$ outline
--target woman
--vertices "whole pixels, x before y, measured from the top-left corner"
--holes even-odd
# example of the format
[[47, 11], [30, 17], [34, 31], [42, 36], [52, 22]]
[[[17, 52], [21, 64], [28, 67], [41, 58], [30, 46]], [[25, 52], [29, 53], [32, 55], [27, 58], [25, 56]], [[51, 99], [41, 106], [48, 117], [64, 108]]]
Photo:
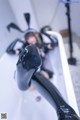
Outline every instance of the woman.
[[20, 53], [25, 47], [29, 45], [34, 44], [36, 45], [39, 51], [40, 55], [42, 59], [42, 63], [40, 72], [43, 73], [41, 74], [48, 78], [52, 78], [53, 74], [53, 72], [49, 70], [44, 67], [44, 62], [46, 54], [50, 51], [49, 50], [53, 49], [52, 48], [50, 42], [49, 44], [45, 44], [43, 41], [42, 36], [41, 37], [40, 33], [36, 32], [35, 33], [33, 32], [29, 32], [26, 34], [25, 34], [24, 38], [25, 36], [25, 41], [21, 49], [16, 50], [16, 53], [17, 55], [20, 54]]

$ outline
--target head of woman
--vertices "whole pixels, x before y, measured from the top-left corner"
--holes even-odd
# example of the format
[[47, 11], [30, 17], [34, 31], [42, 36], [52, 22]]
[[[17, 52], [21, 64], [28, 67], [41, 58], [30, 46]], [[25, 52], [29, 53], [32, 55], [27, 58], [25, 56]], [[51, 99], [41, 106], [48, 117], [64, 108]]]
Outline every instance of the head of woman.
[[36, 44], [37, 43], [37, 39], [34, 33], [30, 32], [31, 33], [27, 33], [25, 36], [25, 42], [27, 42], [29, 44]]
[[41, 34], [37, 32], [33, 33], [35, 32], [30, 32], [26, 34], [25, 35], [25, 42], [27, 42], [29, 44], [34, 44], [38, 46], [39, 47], [41, 47], [42, 43], [43, 45], [43, 40], [41, 35], [39, 35]]

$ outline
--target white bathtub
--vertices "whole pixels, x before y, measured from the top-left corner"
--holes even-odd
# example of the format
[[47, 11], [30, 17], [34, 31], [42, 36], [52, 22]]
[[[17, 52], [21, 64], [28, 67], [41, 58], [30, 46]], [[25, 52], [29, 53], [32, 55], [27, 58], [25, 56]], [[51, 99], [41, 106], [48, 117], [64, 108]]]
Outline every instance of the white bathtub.
[[[18, 59], [18, 57], [16, 56], [12, 56], [5, 53], [0, 60], [0, 114], [6, 113], [7, 115], [7, 120], [56, 120], [58, 119], [57, 116], [55, 109], [46, 101], [44, 97], [40, 95], [40, 93], [36, 90], [32, 91], [28, 90], [24, 92], [19, 90], [16, 83], [16, 80], [14, 80], [15, 77], [16, 63]], [[72, 106], [79, 116], [78, 109], [72, 83], [69, 70], [67, 61], [63, 44], [62, 38], [58, 33], [54, 32], [47, 32], [50, 34], [54, 36], [58, 39], [58, 42], [59, 46], [57, 47], [47, 55], [49, 61], [46, 60], [46, 66], [53, 70], [54, 71], [54, 75], [52, 80], [51, 81], [58, 89], [61, 93], [66, 102], [71, 106]], [[37, 96], [41, 96], [41, 100], [39, 101], [35, 100]]]

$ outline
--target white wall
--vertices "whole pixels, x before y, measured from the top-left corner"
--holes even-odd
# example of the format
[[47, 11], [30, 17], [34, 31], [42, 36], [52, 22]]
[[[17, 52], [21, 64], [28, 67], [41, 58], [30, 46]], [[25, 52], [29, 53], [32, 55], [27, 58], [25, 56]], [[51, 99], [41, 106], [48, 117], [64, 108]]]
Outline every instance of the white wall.
[[[28, 12], [32, 13], [31, 14], [31, 27], [41, 28], [41, 27], [50, 23], [52, 19], [53, 15], [54, 16], [57, 3], [58, 3], [58, 0], [52, 1], [54, 0], [49, 1], [51, 0], [43, 0], [41, 3], [41, 0], [22, 0], [24, 1], [16, 0], [18, 1], [14, 0], [9, 0], [9, 2], [15, 15], [19, 25], [22, 29], [25, 29], [26, 27], [26, 23], [23, 16], [23, 13]], [[63, 4], [59, 4], [58, 10], [54, 20], [51, 25], [52, 25], [53, 29], [58, 31], [59, 30], [62, 28], [66, 28], [67, 27], [66, 20], [65, 11], [64, 13], [65, 9]]]
[[24, 30], [27, 29], [27, 25], [24, 18], [23, 14], [27, 12], [30, 12], [31, 14], [31, 27], [33, 28], [37, 28], [36, 20], [35, 19], [33, 11], [31, 5], [30, 0], [20, 0], [22, 1], [18, 0], [9, 0], [9, 2], [15, 15], [17, 21], [19, 26], [20, 26], [20, 28]]
[[[54, 17], [54, 18], [52, 22], [52, 24], [53, 30], [58, 31], [62, 29], [64, 29], [68, 27], [66, 12], [66, 8], [64, 4], [65, 3], [59, 2], [61, 0], [43, 0], [41, 3], [41, 0], [33, 0], [35, 4], [35, 8], [37, 12], [38, 20], [40, 25], [38, 26], [42, 27], [44, 25], [49, 24], [52, 18], [53, 15]], [[72, 31], [76, 33], [76, 34], [80, 36], [80, 14], [79, 16], [80, 12], [80, 3], [72, 3], [71, 6], [71, 23]], [[56, 6], [58, 5], [57, 9], [58, 7], [57, 11], [56, 9]], [[56, 16], [55, 13], [55, 11], [56, 12]]]
[[16, 22], [13, 12], [12, 12], [8, 2], [7, 0], [0, 0], [0, 57], [2, 54], [2, 52], [3, 54], [5, 50], [9, 44], [10, 42], [11, 44], [11, 40], [12, 42], [15, 38], [19, 37], [19, 32], [17, 32], [14, 30], [11, 31], [11, 33], [8, 32], [6, 28], [6, 27], [9, 23], [13, 21], [14, 22]]
[[71, 4], [71, 17], [72, 31], [75, 32], [80, 38], [80, 3], [74, 3], [76, 4]]
[[[55, 12], [57, 13], [56, 14], [53, 20], [51, 25], [52, 25], [53, 30], [58, 31], [62, 29], [68, 28], [67, 23], [66, 9], [63, 3], [60, 3], [56, 12], [55, 10], [57, 5], [59, 1], [60, 0], [41, 0], [43, 1], [39, 0], [21, 0], [23, 1], [17, 0], [9, 0], [11, 6], [15, 15], [19, 25], [22, 29], [26, 29], [26, 23], [24, 19], [23, 14], [25, 12], [30, 12], [32, 13], [31, 22], [31, 26], [37, 28], [39, 27], [40, 28], [45, 25], [50, 24], [51, 21], [53, 16], [54, 16]], [[79, 35], [80, 36], [79, 30], [80, 32], [80, 27], [79, 23], [80, 19], [79, 12], [80, 14], [80, 4], [78, 3], [76, 3], [71, 5], [71, 16], [72, 22], [71, 20], [72, 27], [72, 31]]]
[[41, 27], [48, 24], [51, 24], [53, 28], [53, 30], [59, 31], [61, 28], [66, 28], [67, 26], [66, 22], [65, 9], [63, 4], [60, 4], [59, 0], [46, 0], [48, 1], [44, 0], [41, 2], [41, 0], [32, 0], [34, 1], [34, 5], [32, 1], [31, 2], [33, 7], [35, 7], [36, 11], [35, 17], [37, 14], [38, 17], [39, 27]]

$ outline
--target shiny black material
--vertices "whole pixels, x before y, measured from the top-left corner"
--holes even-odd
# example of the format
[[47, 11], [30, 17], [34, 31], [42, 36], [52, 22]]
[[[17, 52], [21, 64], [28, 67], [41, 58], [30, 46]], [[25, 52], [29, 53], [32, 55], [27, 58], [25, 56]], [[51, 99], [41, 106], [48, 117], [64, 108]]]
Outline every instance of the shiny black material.
[[19, 89], [24, 90], [25, 90], [29, 87], [30, 83], [32, 77], [35, 72], [40, 67], [41, 63], [41, 59], [39, 55], [38, 51], [35, 45], [31, 45], [27, 46], [25, 49], [21, 49], [23, 50], [21, 51], [19, 59], [17, 63], [17, 81]]
[[33, 77], [32, 82], [43, 96], [44, 96], [53, 107], [55, 107], [58, 117], [58, 120], [80, 120], [80, 119], [77, 115], [75, 111], [67, 104], [58, 90], [51, 82], [39, 73], [35, 73], [35, 75]]
[[[31, 45], [29, 46], [25, 49], [22, 52], [18, 61], [17, 66], [17, 76], [18, 86], [20, 89], [21, 90], [27, 90], [31, 83], [34, 84], [39, 91], [49, 102], [56, 110], [58, 116], [58, 120], [80, 120], [80, 119], [77, 115], [75, 111], [67, 104], [60, 93], [54, 85], [47, 79], [43, 76], [42, 76], [40, 72], [36, 72], [38, 68], [39, 68], [41, 64], [41, 60], [36, 47], [37, 46]], [[25, 63], [25, 64], [22, 63], [26, 62]]]
[[25, 32], [23, 31], [14, 23], [9, 23], [11, 24], [7, 25], [7, 29], [10, 33], [11, 28], [15, 29], [23, 33]]
[[[22, 33], [25, 33], [26, 29], [25, 31], [21, 30], [21, 28], [17, 25], [14, 23], [12, 22], [8, 24], [7, 27], [6, 27], [9, 32], [11, 31], [11, 28], [15, 29]], [[30, 13], [24, 13], [24, 17], [27, 23], [28, 27], [29, 30], [30, 26]]]
[[29, 29], [30, 27], [30, 13], [24, 13], [24, 16], [28, 26]]
[[28, 46], [23, 49], [22, 49], [21, 53], [19, 57], [19, 59], [17, 63], [18, 66], [21, 62], [23, 68], [27, 70], [35, 69], [39, 69], [38, 68], [41, 64], [41, 59], [39, 54], [38, 51], [37, 47], [34, 45], [28, 45]]

